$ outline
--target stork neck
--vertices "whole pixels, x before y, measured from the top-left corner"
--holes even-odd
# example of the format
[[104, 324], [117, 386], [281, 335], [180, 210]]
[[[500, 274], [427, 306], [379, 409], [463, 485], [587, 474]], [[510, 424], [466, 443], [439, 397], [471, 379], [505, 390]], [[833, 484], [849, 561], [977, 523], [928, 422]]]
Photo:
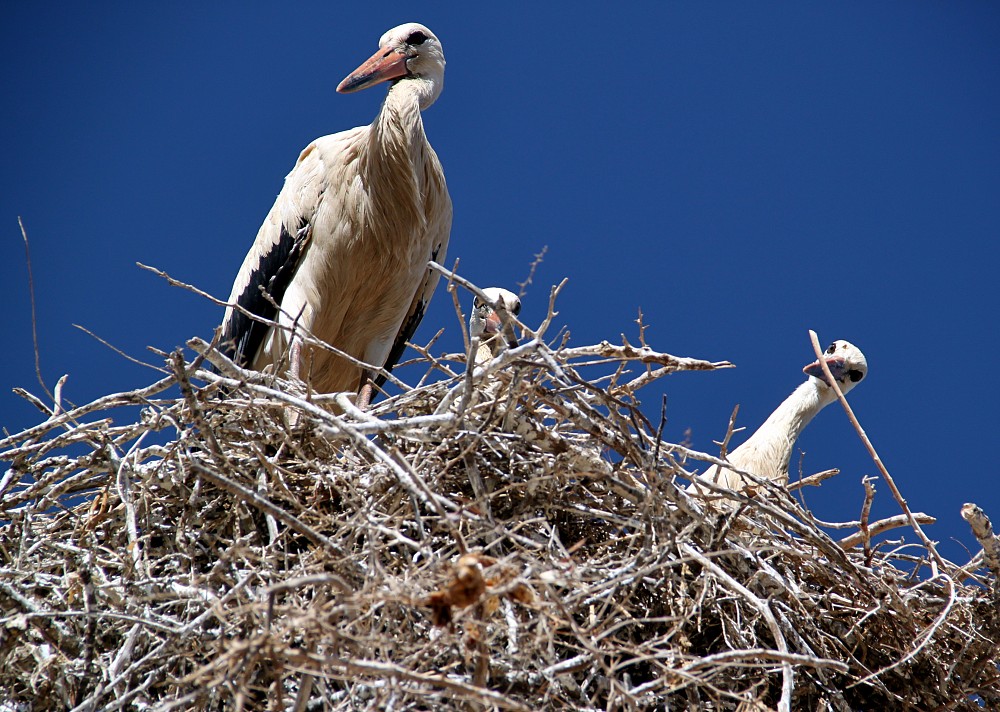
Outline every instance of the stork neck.
[[420, 165], [427, 144], [420, 111], [420, 92], [412, 85], [416, 82], [403, 80], [391, 87], [380, 111], [372, 125], [369, 147], [369, 169], [385, 172], [386, 177], [390, 180], [412, 176], [412, 166]]
[[424, 137], [424, 132], [421, 115], [422, 107], [422, 94], [419, 80], [404, 80], [396, 81], [388, 92], [376, 122], [376, 131], [383, 135], [383, 139], [395, 137], [409, 143], [419, 143]]
[[764, 438], [773, 438], [787, 444], [788, 452], [783, 459], [786, 463], [791, 454], [791, 449], [803, 430], [820, 411], [833, 400], [831, 389], [817, 379], [810, 377], [807, 381], [801, 384], [767, 419], [751, 439]]

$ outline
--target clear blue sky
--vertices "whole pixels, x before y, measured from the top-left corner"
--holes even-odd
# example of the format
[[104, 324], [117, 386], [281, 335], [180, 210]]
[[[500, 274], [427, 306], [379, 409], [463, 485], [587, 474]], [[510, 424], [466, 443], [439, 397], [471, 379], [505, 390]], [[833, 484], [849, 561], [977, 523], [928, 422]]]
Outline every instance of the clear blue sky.
[[[569, 277], [558, 316], [578, 345], [635, 333], [634, 319], [641, 306], [653, 347], [679, 355], [732, 360], [739, 368], [716, 374], [677, 374], [646, 393], [644, 409], [655, 420], [662, 391], [668, 395], [667, 438], [711, 451], [737, 402], [741, 424], [753, 429], [802, 380], [801, 367], [812, 358], [806, 329], [855, 342], [869, 357], [870, 378], [850, 395], [857, 413], [913, 508], [940, 517], [929, 531], [949, 558], [965, 560], [959, 542], [975, 543], [958, 511], [963, 501], [977, 501], [1000, 523], [1000, 492], [991, 453], [997, 439], [998, 237], [1000, 222], [1000, 6], [993, 3], [648, 3], [628, 9], [605, 3], [525, 4], [324, 3], [5, 3], [0, 11], [0, 90], [5, 151], [0, 172], [0, 292], [5, 308], [0, 424], [12, 431], [38, 422], [40, 415], [9, 390], [35, 384], [26, 271], [17, 217], [22, 216], [32, 241], [42, 372], [49, 386], [67, 372], [66, 396], [77, 403], [149, 383], [155, 374], [127, 362], [71, 326], [78, 323], [139, 358], [148, 344], [168, 351], [193, 335], [209, 336], [222, 310], [139, 269], [142, 260], [224, 299], [250, 242], [301, 148], [315, 137], [371, 122], [385, 89], [337, 96], [335, 85], [373, 51], [381, 32], [404, 21], [422, 21], [441, 38], [448, 62], [444, 94], [425, 115], [426, 130], [445, 167], [456, 211], [449, 258], [480, 285], [515, 285], [542, 246], [550, 248], [522, 312], [529, 324], [541, 320], [548, 286]], [[823, 412], [800, 441], [807, 473], [840, 466], [840, 477], [806, 493], [816, 513], [827, 520], [856, 518], [862, 501], [861, 477], [876, 470], [837, 406]], [[440, 349], [453, 351], [460, 337], [449, 301], [440, 290], [416, 340], [448, 327]], [[885, 484], [878, 485], [875, 516], [898, 513]]]

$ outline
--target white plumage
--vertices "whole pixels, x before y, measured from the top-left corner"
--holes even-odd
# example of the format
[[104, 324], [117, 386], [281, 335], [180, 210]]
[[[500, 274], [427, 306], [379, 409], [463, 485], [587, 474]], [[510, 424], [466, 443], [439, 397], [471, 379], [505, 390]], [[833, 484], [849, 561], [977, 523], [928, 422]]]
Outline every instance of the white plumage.
[[[825, 407], [836, 400], [836, 394], [825, 378], [819, 360], [802, 369], [809, 376], [767, 419], [751, 437], [728, 455], [728, 460], [735, 468], [749, 472], [780, 485], [787, 484], [790, 459], [795, 442], [809, 422]], [[823, 356], [840, 388], [845, 395], [867, 375], [867, 362], [862, 352], [849, 342], [838, 340], [829, 346]], [[729, 469], [714, 466], [698, 478], [736, 490], [753, 487], [753, 483]]]
[[521, 302], [517, 295], [503, 288], [490, 287], [482, 290], [490, 301], [483, 301], [479, 296], [475, 296], [469, 324], [470, 336], [481, 339], [475, 358], [475, 364], [481, 364], [494, 358], [506, 347], [517, 346], [517, 341], [509, 315], [517, 316], [521, 308]]
[[[380, 40], [378, 52], [337, 86], [340, 93], [353, 92], [387, 80], [392, 82], [382, 108], [372, 124], [316, 139], [300, 155], [264, 222], [236, 278], [229, 301], [223, 323], [223, 341], [235, 361], [259, 370], [274, 365], [308, 381], [317, 392], [359, 391], [359, 406], [367, 405], [373, 384], [383, 381], [328, 350], [303, 343], [303, 331], [369, 365], [392, 369], [421, 319], [439, 276], [426, 268], [428, 260], [444, 259], [452, 222], [452, 207], [442, 167], [424, 132], [421, 112], [433, 103], [442, 91], [445, 62], [440, 42], [427, 27], [410, 22], [388, 31]], [[270, 327], [258, 319], [277, 321], [281, 328]]]

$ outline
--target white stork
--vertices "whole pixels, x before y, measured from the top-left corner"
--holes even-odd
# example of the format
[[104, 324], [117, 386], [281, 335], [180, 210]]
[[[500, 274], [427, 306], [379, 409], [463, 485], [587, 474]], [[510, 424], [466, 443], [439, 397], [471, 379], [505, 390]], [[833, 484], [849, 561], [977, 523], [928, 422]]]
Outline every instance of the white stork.
[[490, 301], [484, 301], [479, 296], [475, 296], [469, 324], [470, 335], [481, 339], [473, 362], [478, 365], [495, 358], [505, 347], [517, 347], [517, 339], [507, 315], [517, 316], [521, 308], [520, 298], [504, 288], [490, 287], [482, 290]]
[[[836, 400], [836, 394], [826, 379], [818, 359], [802, 370], [809, 377], [774, 411], [752, 436], [728, 455], [728, 461], [738, 469], [749, 472], [782, 486], [787, 484], [790, 459], [796, 441], [809, 422], [825, 407]], [[837, 340], [828, 347], [823, 356], [842, 392], [846, 395], [867, 375], [867, 362], [862, 352], [848, 341]], [[729, 469], [714, 466], [698, 478], [736, 490], [752, 487], [753, 483]], [[697, 481], [688, 490], [697, 489]]]
[[[438, 273], [427, 270], [427, 261], [444, 259], [452, 223], [452, 206], [442, 167], [424, 132], [421, 114], [442, 92], [445, 62], [441, 43], [427, 27], [410, 22], [387, 31], [380, 40], [378, 52], [340, 83], [336, 91], [346, 94], [390, 80], [388, 94], [373, 124], [315, 139], [301, 153], [251, 247], [234, 282], [222, 326], [224, 349], [238, 363], [260, 370], [270, 365], [308, 381], [316, 392], [356, 391], [362, 409], [370, 402], [373, 387], [385, 380], [326, 349], [303, 342], [302, 334], [308, 334], [373, 367], [391, 370], [421, 320], [438, 280]], [[276, 321], [280, 328], [269, 327], [268, 320]]]

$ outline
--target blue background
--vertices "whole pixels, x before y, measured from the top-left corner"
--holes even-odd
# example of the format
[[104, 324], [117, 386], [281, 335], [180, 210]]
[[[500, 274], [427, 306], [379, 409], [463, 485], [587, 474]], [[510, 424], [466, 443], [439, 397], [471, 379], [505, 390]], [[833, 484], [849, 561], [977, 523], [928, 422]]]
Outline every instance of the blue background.
[[[155, 374], [120, 357], [71, 325], [81, 324], [131, 355], [158, 362], [145, 346], [169, 350], [193, 335], [209, 336], [223, 310], [134, 266], [144, 261], [224, 299], [246, 251], [300, 149], [315, 137], [371, 122], [385, 93], [382, 87], [346, 97], [335, 93], [337, 83], [374, 51], [381, 32], [404, 21], [421, 21], [441, 38], [448, 62], [444, 94], [425, 115], [426, 130], [444, 165], [456, 211], [448, 262], [482, 286], [522, 282], [534, 254], [549, 246], [521, 312], [529, 325], [542, 319], [549, 285], [569, 276], [557, 317], [578, 345], [636, 334], [635, 317], [642, 308], [652, 347], [679, 355], [732, 360], [739, 368], [711, 374], [677, 374], [644, 392], [644, 411], [656, 421], [662, 392], [668, 396], [666, 438], [712, 452], [738, 402], [741, 424], [753, 430], [801, 380], [801, 367], [813, 359], [806, 329], [855, 342], [868, 356], [871, 375], [851, 396], [852, 405], [913, 509], [940, 518], [928, 531], [948, 558], [964, 562], [975, 543], [959, 513], [961, 503], [974, 500], [1000, 521], [995, 450], [997, 428], [997, 246], [1000, 200], [1000, 9], [995, 3], [651, 3], [613, 9], [611, 3], [434, 3], [421, 10], [406, 2], [77, 4], [7, 2], [0, 11], [0, 88], [4, 150], [0, 179], [0, 297], [4, 306], [0, 424], [11, 432], [39, 422], [41, 415], [9, 390], [21, 385], [36, 393], [26, 266], [17, 217], [22, 216], [32, 244], [41, 370], [49, 386], [68, 372], [65, 397], [77, 403], [151, 382]], [[876, 469], [838, 406], [824, 410], [799, 442], [806, 474], [840, 466], [842, 475], [805, 495], [818, 517], [832, 521], [857, 518], [863, 495], [860, 478]], [[454, 311], [442, 289], [416, 337], [421, 343], [445, 325], [437, 350], [455, 350], [460, 342]], [[898, 513], [885, 484], [879, 482], [873, 518]]]

